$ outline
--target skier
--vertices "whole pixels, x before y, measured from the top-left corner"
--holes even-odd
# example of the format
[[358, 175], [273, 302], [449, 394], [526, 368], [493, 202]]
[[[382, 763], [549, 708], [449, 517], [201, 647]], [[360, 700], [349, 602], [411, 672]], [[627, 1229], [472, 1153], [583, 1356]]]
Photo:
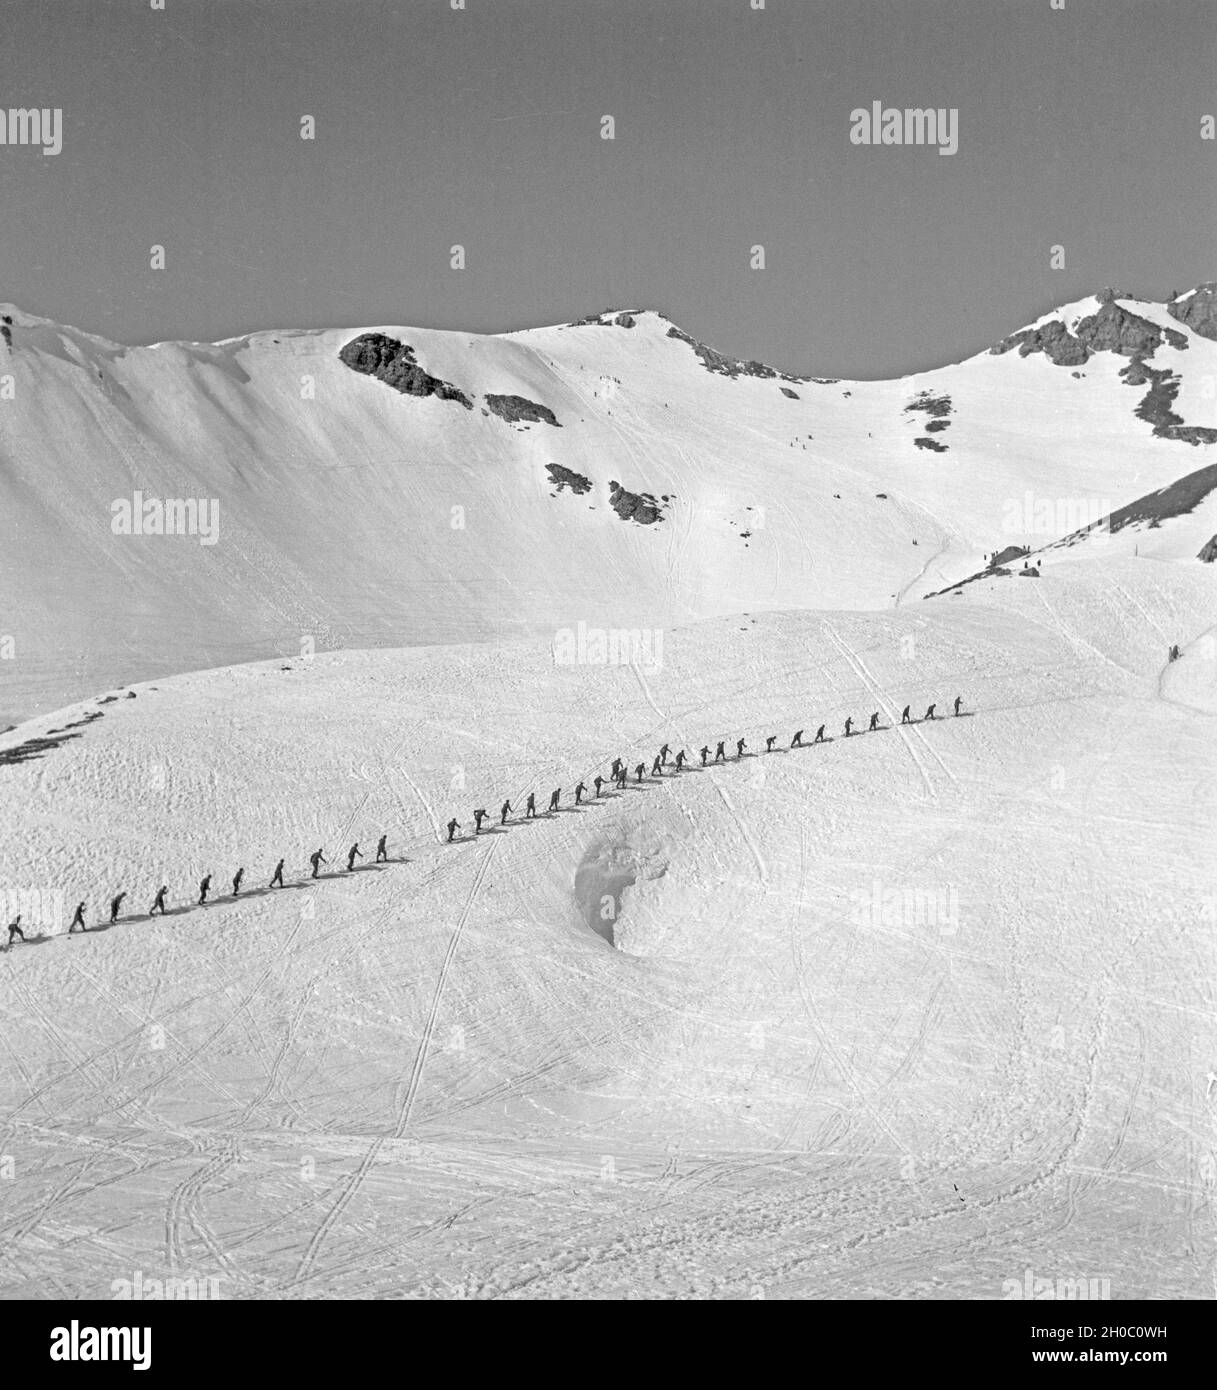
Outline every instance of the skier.
[[911, 722], [910, 717], [910, 708], [907, 704], [902, 710], [901, 721], [902, 724], [907, 724]]
[[954, 714], [957, 718], [960, 714], [962, 703], [962, 696], [956, 696], [953, 703], [954, 705]]
[[586, 788], [584, 783], [580, 781], [577, 785], [575, 791], [575, 805], [581, 804], [581, 797]]
[[687, 757], [684, 749], [683, 748], [676, 754], [675, 765], [678, 772], [682, 770]]
[[167, 885], [162, 885], [158, 890], [155, 896], [154, 901], [150, 910], [149, 916], [155, 915], [159, 907], [161, 915], [165, 915], [166, 910], [165, 899], [167, 892]]
[[845, 737], [849, 737], [851, 733], [852, 723], [852, 717], [847, 717], [844, 727], [844, 731]]
[[879, 714], [875, 711], [870, 717], [868, 731], [874, 731], [878, 730], [879, 724]]
[[111, 900], [110, 907], [110, 924], [113, 925], [118, 919], [123, 901], [127, 895], [125, 891], [119, 893]]
[[353, 872], [355, 859], [364, 857], [360, 851], [356, 841], [351, 847], [348, 853], [348, 872]]
[[813, 743], [819, 743], [825, 741], [825, 725], [820, 725], [817, 731]]
[[240, 866], [232, 881], [232, 897], [238, 897], [244, 874], [244, 868]]
[[661, 765], [666, 765], [667, 758], [670, 752], [670, 746], [666, 743], [660, 748], [660, 757]]
[[555, 812], [559, 809], [560, 788], [554, 790], [551, 796], [549, 804], [549, 812]]
[[460, 828], [460, 824], [454, 817], [447, 823], [448, 839], [448, 843], [452, 842], [456, 830]]
[[284, 887], [283, 878], [284, 860], [282, 857], [277, 863], [269, 885], [267, 886], [275, 886]]
[[22, 914], [18, 914], [16, 918], [8, 924], [8, 940], [7, 945], [10, 949], [16, 936], [20, 936], [23, 942], [27, 941], [19, 924], [20, 923]]
[[200, 882], [198, 905], [205, 904], [211, 881], [211, 873], [204, 876]]
[[930, 704], [927, 709], [925, 716], [924, 715], [925, 720], [931, 721], [935, 719], [935, 714], [936, 704]]
[[801, 729], [794, 734], [790, 747], [803, 746], [802, 741], [803, 730]]
[[387, 862], [388, 858], [387, 853], [387, 835], [382, 834], [377, 843], [376, 857], [375, 862]]
[[310, 862], [312, 866], [311, 878], [316, 879], [319, 873], [319, 865], [329, 863], [324, 858], [322, 851], [319, 849], [310, 856]]
[[76, 908], [69, 929], [69, 935], [78, 928], [83, 932], [87, 932], [88, 928], [85, 924], [83, 915], [85, 906], [85, 902], [81, 901]]
[[475, 836], [480, 833], [482, 821], [487, 818], [488, 812], [483, 808], [479, 808], [474, 810], [473, 814], [475, 819]]
[[651, 775], [655, 777], [662, 777], [662, 764], [660, 755], [657, 754], [654, 758], [651, 771]]
[[604, 784], [604, 779], [598, 775], [594, 779], [595, 797], [599, 798], [601, 794], [601, 789]]
[[525, 814], [526, 818], [535, 818], [536, 814], [535, 805], [535, 794], [530, 792], [526, 800], [526, 809]]
[[714, 761], [725, 760], [724, 743], [726, 741], [721, 741], [717, 743]]
[[509, 800], [505, 800], [501, 808], [500, 819], [500, 824], [505, 825], [512, 808]]
[[766, 752], [770, 754], [773, 750], [773, 746], [776, 739], [776, 735], [772, 735], [766, 737]]
[[636, 779], [638, 783], [642, 782], [645, 772], [645, 762], [641, 762], [635, 767]]
[[709, 754], [709, 750], [708, 746], [704, 746], [700, 751], [701, 763], [703, 767], [706, 765]]
[[742, 759], [744, 749], [746, 746], [745, 739], [741, 738], [737, 740], [737, 760]]

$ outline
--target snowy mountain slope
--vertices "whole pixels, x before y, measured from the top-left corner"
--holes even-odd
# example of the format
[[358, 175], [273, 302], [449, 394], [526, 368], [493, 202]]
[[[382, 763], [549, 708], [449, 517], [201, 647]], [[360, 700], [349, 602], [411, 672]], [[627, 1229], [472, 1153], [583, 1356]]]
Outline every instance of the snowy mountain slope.
[[[0, 1073], [3, 1144], [22, 1180], [6, 1185], [0, 1282], [7, 1295], [107, 1296], [113, 1277], [217, 1277], [224, 1297], [897, 1296], [995, 1298], [1025, 1276], [1110, 1279], [1111, 1297], [1212, 1297], [1213, 943], [1208, 909], [1215, 814], [1212, 716], [1173, 684], [1189, 665], [1213, 674], [1214, 568], [1113, 557], [1108, 567], [1063, 558], [1038, 581], [1000, 580], [887, 612], [764, 613], [703, 621], [667, 632], [660, 666], [555, 665], [547, 641], [315, 656], [175, 677], [108, 704], [88, 701], [0, 737], [0, 755], [72, 723], [76, 737], [1, 769], [12, 817], [0, 851], [2, 881], [100, 901], [122, 885], [141, 914], [162, 880], [180, 907], [208, 869], [219, 892], [239, 862], [256, 888], [287, 854], [290, 888], [8, 952], [0, 981], [8, 1064]], [[604, 802], [447, 847], [438, 841], [447, 816], [564, 786], [621, 757], [745, 736], [752, 751], [825, 721], [833, 742], [643, 783]], [[313, 847], [335, 862], [356, 837], [366, 853], [386, 830], [397, 863], [298, 887]], [[944, 710], [962, 692], [967, 717], [893, 729], [904, 703]], [[844, 740], [840, 721], [878, 709], [885, 730]], [[1184, 660], [1165, 667], [1165, 638], [1184, 644]]]
[[[1129, 358], [1104, 348], [1075, 369], [1013, 349], [889, 383], [804, 381], [714, 355], [653, 311], [496, 337], [400, 327], [261, 333], [216, 344], [169, 343], [131, 349], [0, 306], [9, 321], [0, 352], [0, 577], [14, 656], [0, 664], [0, 714], [15, 719], [111, 686], [177, 671], [316, 649], [546, 636], [574, 622], [655, 629], [745, 610], [891, 607], [973, 571], [987, 553], [1010, 542], [1056, 538], [1021, 530], [1025, 498], [1103, 513], [1200, 467], [1213, 448], [1160, 437], [1133, 412], [1148, 390], [1119, 377]], [[1185, 347], [1160, 342], [1145, 363], [1179, 377], [1174, 409], [1192, 428], [1213, 426], [1217, 342], [1154, 305], [1118, 299], [1117, 310], [1170, 330]], [[350, 343], [374, 333], [409, 347], [421, 376], [450, 384], [470, 402], [404, 393], [339, 358]], [[194, 500], [217, 522], [213, 535], [114, 534], [114, 508], [149, 500]], [[550, 410], [559, 424], [501, 418], [486, 397], [519, 398]], [[1068, 329], [1111, 308], [1095, 298], [1057, 312]], [[663, 519], [640, 524], [647, 503], [651, 495]]]

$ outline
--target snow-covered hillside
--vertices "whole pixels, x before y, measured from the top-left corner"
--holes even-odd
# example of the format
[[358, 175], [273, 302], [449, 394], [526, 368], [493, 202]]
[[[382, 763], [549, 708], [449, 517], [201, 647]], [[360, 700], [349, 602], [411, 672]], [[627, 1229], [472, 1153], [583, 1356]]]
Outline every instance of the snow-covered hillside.
[[[1061, 365], [1042, 350], [983, 353], [963, 363], [888, 383], [801, 380], [714, 354], [653, 311], [604, 315], [587, 323], [492, 337], [403, 327], [257, 334], [220, 343], [124, 347], [5, 307], [0, 357], [0, 585], [6, 598], [0, 717], [12, 721], [126, 681], [299, 651], [544, 636], [575, 622], [654, 629], [742, 611], [894, 607], [970, 573], [1002, 545], [1055, 540], [1078, 513], [1090, 520], [1204, 465], [1214, 447], [1160, 436], [1134, 413], [1149, 388], [1121, 378], [1147, 327], [1161, 335], [1144, 364], [1177, 377], [1175, 412], [1191, 429], [1217, 426], [1210, 291], [1172, 305], [1191, 325], [1156, 304], [1106, 297], [1068, 306], [1031, 327], [1095, 321], [1094, 350], [1080, 366]], [[448, 396], [409, 393], [348, 362], [351, 344], [375, 334], [410, 350], [414, 392], [444, 382]], [[181, 507], [188, 534], [129, 534], [164, 503]]]
[[[1213, 1296], [1214, 947], [1210, 912], [1216, 745], [1191, 688], [1212, 690], [1215, 572], [1208, 566], [1114, 560], [1108, 575], [1066, 558], [1035, 584], [1010, 580], [890, 612], [773, 613], [703, 621], [669, 633], [661, 667], [555, 666], [545, 642], [333, 654], [177, 677], [25, 727], [25, 738], [73, 723], [77, 737], [1, 770], [11, 816], [0, 857], [3, 881], [89, 899], [91, 921], [120, 887], [139, 921], [11, 950], [3, 961], [3, 1145], [22, 1180], [6, 1184], [0, 1280], [8, 1294], [106, 1297], [113, 1278], [217, 1279], [221, 1296], [895, 1296], [1001, 1298], [1006, 1280], [1105, 1277], [1115, 1298]], [[575, 810], [569, 789], [610, 761], [740, 737], [757, 756], [656, 779]], [[561, 813], [447, 846], [441, 824], [471, 810], [563, 786]], [[386, 831], [392, 863], [306, 882], [308, 852], [320, 846], [336, 871], [351, 841], [368, 853]], [[249, 895], [190, 908], [203, 872], [221, 895], [240, 864]], [[964, 715], [900, 728], [901, 707], [948, 709], [961, 692]], [[844, 739], [841, 721], [875, 711], [883, 731]], [[832, 742], [790, 751], [792, 732], [823, 723]], [[144, 917], [159, 883], [170, 884], [170, 916]], [[288, 857], [287, 889], [263, 891], [278, 857]], [[1182, 661], [1164, 667], [1166, 638], [1185, 644]]]

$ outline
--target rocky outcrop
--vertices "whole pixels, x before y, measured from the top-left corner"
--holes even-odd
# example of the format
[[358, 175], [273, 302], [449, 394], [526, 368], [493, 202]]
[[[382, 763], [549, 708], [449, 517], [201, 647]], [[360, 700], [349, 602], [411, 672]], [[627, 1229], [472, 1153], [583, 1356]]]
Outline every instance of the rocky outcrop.
[[546, 465], [546, 469], [555, 488], [554, 495], [566, 489], [577, 495], [582, 495], [590, 491], [592, 487], [591, 481], [584, 476], [559, 464], [551, 463]]
[[1203, 562], [1208, 563], [1212, 563], [1217, 560], [1217, 536], [1214, 537], [1208, 541], [1198, 554], [1197, 558]]
[[991, 354], [1000, 355], [1017, 347], [1023, 357], [1042, 351], [1055, 365], [1073, 367], [1084, 364], [1094, 352], [1108, 351], [1131, 357], [1151, 356], [1164, 341], [1174, 348], [1186, 349], [1189, 343], [1183, 334], [1161, 327], [1123, 307], [1113, 296], [1115, 292], [1107, 290], [1100, 297], [1103, 301], [1096, 312], [1080, 320], [1072, 335], [1062, 320], [1055, 319], [1037, 328], [1025, 329], [1008, 337], [991, 349]]
[[618, 481], [611, 480], [609, 484], [610, 493], [609, 498], [610, 505], [622, 520], [633, 521], [643, 525], [653, 524], [664, 519], [660, 502], [650, 493], [634, 493], [624, 489]]
[[1186, 425], [1181, 417], [1171, 408], [1182, 384], [1179, 376], [1167, 369], [1157, 370], [1150, 367], [1141, 359], [1136, 358], [1120, 372], [1127, 384], [1134, 385], [1150, 384], [1150, 389], [1135, 408], [1136, 416], [1152, 425], [1154, 436], [1185, 442], [1193, 445], [1217, 443], [1217, 428]]
[[3, 340], [11, 353], [12, 345], [12, 317], [8, 315], [0, 316], [0, 336]]
[[919, 411], [934, 419], [944, 419], [952, 413], [952, 403], [949, 396], [943, 396], [935, 397], [927, 390], [921, 392], [903, 408], [905, 412]]
[[784, 385], [778, 389], [786, 396], [796, 400], [801, 399], [796, 391]]
[[439, 399], [457, 401], [468, 409], [473, 409], [473, 401], [456, 386], [428, 374], [417, 362], [412, 347], [381, 333], [368, 333], [351, 340], [340, 349], [339, 356], [344, 364], [356, 372], [373, 377], [403, 394], [419, 397], [435, 396]]
[[677, 327], [671, 326], [667, 335], [689, 345], [702, 362], [707, 371], [733, 378], [747, 376], [764, 379], [776, 379], [794, 384], [801, 384], [809, 379], [780, 372], [758, 361], [743, 361], [729, 357], [698, 341]]
[[613, 315], [607, 310], [598, 314], [592, 314], [568, 324], [565, 327], [596, 326], [615, 326], [627, 329], [633, 329], [636, 325], [636, 316], [629, 312], [623, 312]]
[[928, 437], [917, 437], [913, 442], [915, 447], [939, 453], [943, 453], [948, 451], [948, 446], [945, 445], [932, 438]]
[[1181, 301], [1176, 297], [1166, 305], [1168, 313], [1200, 336], [1217, 341], [1217, 282], [1206, 282]]
[[553, 412], [547, 407], [517, 395], [497, 395], [487, 394], [484, 398], [487, 406], [492, 413], [509, 422], [543, 422], [555, 427], [561, 427]]

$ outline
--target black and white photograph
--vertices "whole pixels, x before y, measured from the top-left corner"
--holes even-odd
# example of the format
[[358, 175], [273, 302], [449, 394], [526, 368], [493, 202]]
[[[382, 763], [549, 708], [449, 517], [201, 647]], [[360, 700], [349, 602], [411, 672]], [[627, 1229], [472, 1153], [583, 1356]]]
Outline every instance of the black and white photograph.
[[44, 1306], [37, 1360], [157, 1365], [147, 1329], [168, 1304], [206, 1363], [233, 1304], [266, 1304], [322, 1339], [343, 1305], [428, 1301], [803, 1302], [881, 1342], [895, 1305], [1012, 1304], [1044, 1320], [1002, 1343], [1002, 1361], [1165, 1362], [1164, 1318], [1217, 1295], [1217, 4], [1204, 0], [4, 0], [0, 48], [0, 1299]]

